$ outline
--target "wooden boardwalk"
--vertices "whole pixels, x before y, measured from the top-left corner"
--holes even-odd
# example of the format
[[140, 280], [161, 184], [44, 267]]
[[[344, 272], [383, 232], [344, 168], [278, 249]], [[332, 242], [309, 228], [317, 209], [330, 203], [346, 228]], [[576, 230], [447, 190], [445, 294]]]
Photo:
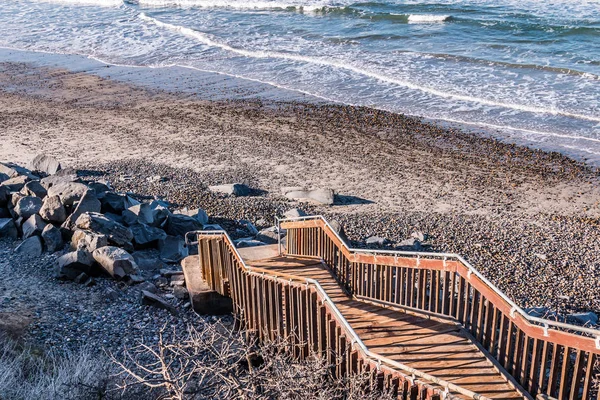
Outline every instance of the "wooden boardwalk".
[[285, 274], [317, 280], [363, 342], [371, 351], [489, 398], [506, 399], [521, 399], [525, 397], [509, 381], [509, 380], [472, 341], [470, 335], [454, 322], [395, 308], [394, 310], [352, 298], [346, 294], [329, 269], [318, 258], [302, 257], [274, 257], [256, 260], [246, 260], [247, 265], [276, 274]]

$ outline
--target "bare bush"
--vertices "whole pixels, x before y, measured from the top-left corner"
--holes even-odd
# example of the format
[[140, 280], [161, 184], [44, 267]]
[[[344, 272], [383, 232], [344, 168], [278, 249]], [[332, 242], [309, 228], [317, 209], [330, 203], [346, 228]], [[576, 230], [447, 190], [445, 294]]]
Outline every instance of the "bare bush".
[[51, 351], [46, 353], [36, 348], [20, 344], [6, 338], [0, 337], [0, 400], [54, 400], [58, 399], [73, 400], [103, 399], [107, 389], [110, 363], [104, 358], [99, 358], [93, 355], [89, 349], [84, 348], [79, 351]]
[[297, 359], [290, 355], [290, 344], [281, 340], [260, 344], [254, 340], [247, 340], [244, 333], [231, 330], [220, 323], [204, 325], [198, 330], [192, 327], [179, 338], [166, 342], [161, 332], [158, 342], [153, 345], [141, 344], [125, 350], [124, 357], [120, 360], [113, 356], [113, 360], [121, 369], [119, 385], [123, 393], [143, 387], [152, 393], [152, 398], [170, 400], [197, 399], [327, 399], [392, 399], [391, 394], [378, 391], [367, 373], [344, 378], [335, 378], [331, 373], [331, 368], [322, 357], [311, 356], [304, 360]]

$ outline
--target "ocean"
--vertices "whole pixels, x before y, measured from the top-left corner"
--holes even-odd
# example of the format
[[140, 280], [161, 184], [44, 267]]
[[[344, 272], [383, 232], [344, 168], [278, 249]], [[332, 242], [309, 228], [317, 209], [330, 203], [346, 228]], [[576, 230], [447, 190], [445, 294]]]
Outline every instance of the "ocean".
[[214, 73], [309, 96], [325, 101], [364, 106], [423, 117], [429, 120], [489, 133], [508, 141], [562, 152], [600, 166], [600, 0], [395, 0], [360, 2], [348, 0], [289, 0], [61, 0], [0, 0], [0, 47], [46, 54], [79, 55], [111, 65], [157, 69], [185, 68], [188, 73]]

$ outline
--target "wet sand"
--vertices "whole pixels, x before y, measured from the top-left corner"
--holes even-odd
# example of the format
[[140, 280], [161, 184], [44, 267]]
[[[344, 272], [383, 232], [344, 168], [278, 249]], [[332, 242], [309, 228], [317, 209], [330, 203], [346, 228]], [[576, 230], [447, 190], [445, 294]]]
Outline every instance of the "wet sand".
[[[203, 101], [179, 94], [147, 90], [86, 74], [16, 63], [1, 63], [0, 68], [0, 160], [24, 163], [40, 152], [53, 155], [67, 165], [102, 170], [118, 187], [150, 193], [158, 189], [144, 179], [158, 171], [172, 177], [167, 187], [158, 188], [167, 197], [185, 205], [205, 207], [212, 217], [260, 219], [289, 204], [280, 199], [281, 186], [330, 187], [338, 193], [337, 206], [310, 208], [344, 221], [349, 238], [359, 243], [370, 235], [379, 234], [397, 242], [409, 236], [412, 230], [423, 230], [431, 234], [429, 249], [459, 252], [468, 256], [493, 281], [524, 306], [545, 305], [561, 311], [600, 310], [599, 278], [600, 262], [599, 240], [600, 196], [599, 171], [556, 153], [547, 153], [425, 123], [415, 118], [364, 108], [304, 103], [267, 103], [259, 101]], [[243, 181], [264, 192], [257, 198], [217, 201], [206, 194], [206, 185]], [[119, 182], [119, 175], [131, 175], [133, 181]]]

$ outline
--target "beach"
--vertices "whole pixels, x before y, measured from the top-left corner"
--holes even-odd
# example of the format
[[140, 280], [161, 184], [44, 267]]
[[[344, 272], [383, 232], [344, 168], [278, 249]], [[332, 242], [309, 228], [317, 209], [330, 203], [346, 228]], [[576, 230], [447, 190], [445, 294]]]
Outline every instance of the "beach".
[[[548, 153], [429, 123], [416, 118], [371, 109], [318, 102], [283, 102], [256, 100], [208, 100], [175, 91], [153, 90], [82, 72], [23, 63], [7, 62], [0, 64], [0, 160], [25, 164], [38, 153], [50, 154], [82, 175], [108, 179], [117, 190], [164, 198], [181, 206], [204, 208], [215, 222], [224, 223], [244, 218], [258, 224], [272, 224], [274, 216], [296, 206], [341, 222], [348, 239], [361, 248], [366, 238], [376, 235], [388, 239], [387, 248], [392, 248], [418, 231], [429, 237], [422, 243], [424, 250], [462, 253], [475, 267], [523, 307], [547, 307], [548, 312], [600, 311], [600, 298], [598, 294], [600, 191], [598, 170], [556, 153]], [[281, 187], [333, 188], [337, 202], [332, 206], [296, 204], [281, 196]], [[206, 189], [208, 185], [241, 182], [256, 190], [255, 196], [220, 199]], [[154, 176], [168, 178], [160, 181], [147, 181]]]

